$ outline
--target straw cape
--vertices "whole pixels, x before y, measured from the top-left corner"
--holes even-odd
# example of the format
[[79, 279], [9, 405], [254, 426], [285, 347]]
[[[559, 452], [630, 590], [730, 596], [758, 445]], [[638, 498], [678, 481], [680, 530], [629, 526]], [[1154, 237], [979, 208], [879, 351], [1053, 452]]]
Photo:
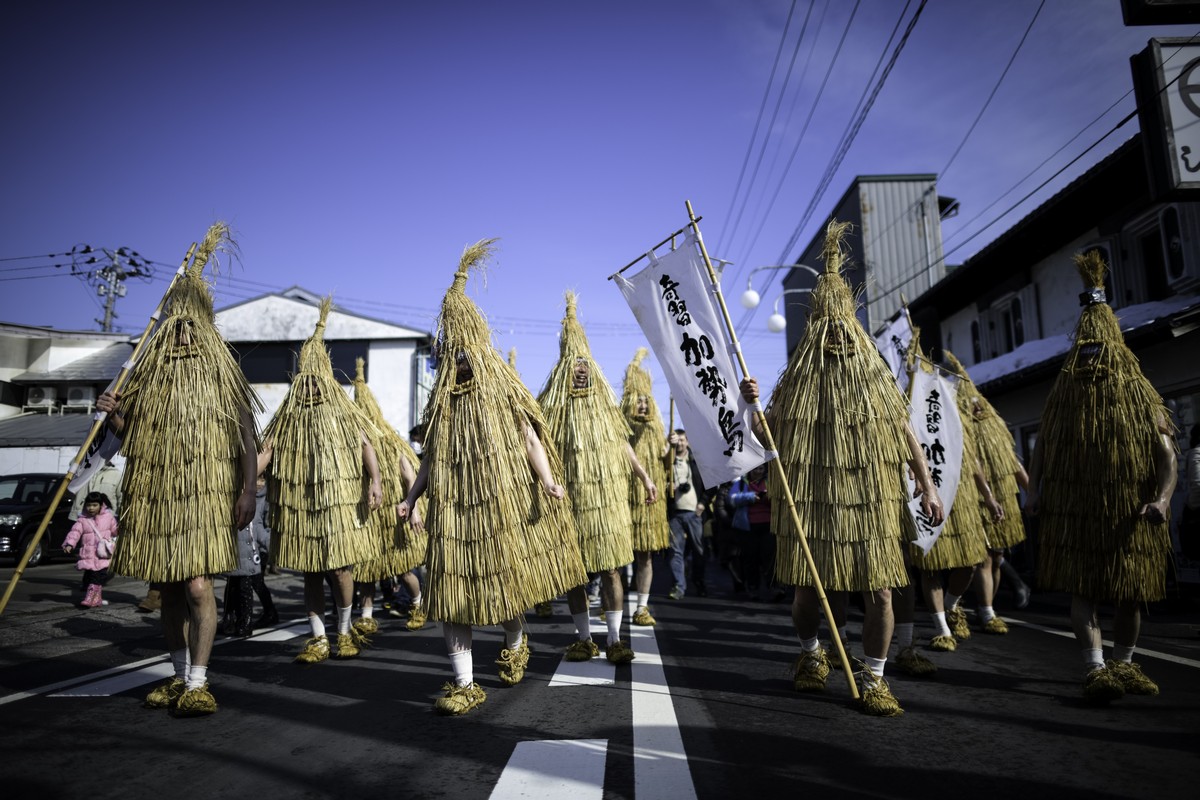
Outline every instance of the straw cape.
[[[930, 551], [926, 553], [913, 544], [909, 549], [913, 566], [919, 569], [934, 572], [945, 569], [970, 567], [983, 562], [987, 554], [983, 499], [974, 478], [975, 468], [980, 456], [978, 438], [971, 420], [971, 402], [960, 381], [955, 390], [955, 404], [961, 420], [962, 438], [961, 471], [956, 495], [942, 530]], [[924, 356], [919, 345], [919, 331], [915, 330], [910, 346], [910, 368], [932, 373], [935, 368]]]
[[365, 414], [354, 404], [336, 380], [323, 336], [332, 300], [324, 298], [314, 332], [301, 347], [298, 368], [284, 400], [265, 430], [265, 437], [274, 449], [267, 480], [273, 541], [272, 561], [281, 567], [306, 572], [322, 572], [366, 562], [382, 556], [391, 539], [390, 531], [386, 538], [372, 521], [366, 494], [367, 480], [362, 456], [364, 435], [379, 454], [378, 433]]
[[[1023, 470], [1015, 452], [1013, 439], [1004, 420], [978, 389], [969, 376], [966, 369], [950, 351], [944, 351], [945, 359], [958, 374], [959, 380], [958, 387], [959, 397], [965, 399], [965, 405], [972, 413], [963, 412], [964, 426], [971, 427], [976, 438], [984, 473], [996, 500], [1004, 510], [1004, 520], [996, 521], [984, 509], [982, 513], [988, 547], [994, 550], [1012, 547], [1025, 540], [1026, 536], [1019, 500], [1019, 489], [1017, 477]], [[968, 419], [972, 421], [970, 425], [965, 425]]]
[[[383, 498], [381, 507], [371, 517], [372, 524], [379, 526], [379, 536], [388, 542], [387, 553], [381, 558], [355, 565], [355, 581], [368, 582], [406, 573], [425, 561], [428, 538], [425, 533], [414, 530], [408, 521], [401, 523], [396, 514], [396, 505], [406, 497], [408, 489], [402, 477], [400, 461], [407, 463], [414, 476], [419, 468], [419, 460], [412, 448], [385, 419], [373, 393], [366, 383], [363, 358], [357, 358], [356, 363], [356, 375], [353, 382], [355, 403], [370, 420], [379, 434], [376, 454], [382, 480]], [[417, 510], [423, 520], [428, 502], [423, 496], [417, 503]]]
[[[443, 302], [437, 328], [439, 360], [432, 395], [425, 413], [429, 503], [426, 526], [430, 533], [427, 567], [427, 608], [431, 619], [470, 625], [488, 625], [514, 619], [536, 603], [548, 600], [585, 581], [569, 499], [550, 498], [531, 469], [526, 450], [526, 428], [531, 429], [542, 442], [555, 480], [561, 483], [562, 468], [537, 402], [493, 345], [491, 328], [464, 291], [470, 269], [479, 269], [492, 252], [494, 240], [484, 240], [466, 249]], [[458, 357], [467, 359], [473, 374], [467, 381], [457, 381], [455, 364]]]
[[191, 264], [178, 279], [167, 301], [166, 315], [133, 368], [121, 402], [127, 422], [121, 449], [127, 459], [123, 479], [122, 534], [111, 566], [116, 573], [155, 582], [174, 582], [235, 569], [238, 562], [233, 508], [244, 487], [242, 422], [252, 426], [253, 412], [262, 406], [215, 326], [212, 295], [202, 271], [219, 253], [234, 250], [227, 225], [219, 222], [210, 227]]
[[[584, 568], [589, 572], [606, 571], [633, 562], [632, 521], [628, 489], [632, 472], [626, 449], [631, 433], [610, 386], [592, 356], [586, 335], [577, 317], [577, 302], [575, 293], [568, 291], [560, 338], [560, 358], [552, 369], [538, 398], [547, 422], [548, 430], [564, 464], [565, 485], [572, 501]], [[589, 380], [586, 388], [573, 388], [574, 370], [580, 360], [588, 365]]]
[[[668, 485], [664, 452], [666, 435], [661, 416], [653, 396], [650, 373], [641, 364], [650, 352], [645, 348], [639, 348], [626, 370], [621, 403], [621, 410], [631, 431], [629, 442], [635, 454], [649, 474], [656, 487], [664, 487]], [[632, 543], [634, 552], [652, 552], [666, 549], [671, 544], [665, 492], [661, 492], [654, 504], [647, 505], [645, 488], [641, 480], [631, 472], [628, 498], [632, 515]], [[638, 407], [641, 397], [647, 402], [647, 413], [639, 413]]]
[[1115, 315], [1102, 296], [1107, 267], [1095, 250], [1074, 259], [1086, 289], [1080, 299], [1084, 306], [1062, 369], [1046, 401], [1038, 443], [1042, 477], [1038, 557], [1039, 584], [1096, 601], [1154, 601], [1164, 598], [1167, 558], [1170, 551], [1169, 523], [1156, 525], [1137, 515], [1140, 506], [1156, 496], [1155, 449], [1162, 434], [1170, 432], [1170, 416], [1158, 392], [1142, 373], [1137, 358], [1125, 344]]
[[[855, 316], [855, 299], [840, 272], [843, 263], [842, 242], [849, 224], [830, 222], [824, 248], [825, 271], [817, 280], [806, 328], [772, 394], [768, 415], [800, 520], [824, 589], [859, 591], [907, 585], [908, 581], [900, 544], [915, 537], [902, 474], [910, 454], [905, 433], [908, 417], [907, 405], [874, 344]], [[776, 576], [790, 585], [808, 586], [813, 584], [800, 548], [798, 533], [781, 505], [773, 503], [772, 530], [777, 538]], [[784, 496], [777, 469], [769, 472], [769, 493], [775, 497]]]

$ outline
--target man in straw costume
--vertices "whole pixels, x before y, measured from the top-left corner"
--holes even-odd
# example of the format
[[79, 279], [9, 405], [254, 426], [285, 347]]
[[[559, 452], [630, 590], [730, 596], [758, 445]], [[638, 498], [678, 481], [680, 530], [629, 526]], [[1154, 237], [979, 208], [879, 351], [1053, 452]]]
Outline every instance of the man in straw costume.
[[[650, 373], [641, 365], [649, 351], [640, 347], [626, 370], [621, 403], [621, 410], [631, 431], [629, 442], [637, 459], [645, 468], [655, 486], [666, 486], [666, 437], [664, 425], [653, 395]], [[632, 542], [635, 561], [635, 589], [637, 593], [637, 605], [631, 623], [641, 626], [653, 626], [655, 621], [648, 608], [648, 599], [653, 576], [652, 554], [670, 547], [671, 533], [667, 517], [665, 495], [660, 494], [653, 502], [649, 502], [643, 483], [636, 475], [631, 474], [629, 482], [629, 501], [632, 517]]]
[[414, 484], [419, 460], [414, 450], [386, 420], [365, 378], [364, 359], [358, 358], [356, 362], [356, 375], [353, 382], [355, 403], [379, 433], [379, 446], [376, 451], [382, 478], [383, 500], [379, 511], [371, 517], [372, 524], [379, 526], [380, 536], [388, 543], [385, 555], [381, 558], [356, 565], [354, 575], [363, 614], [353, 625], [363, 635], [376, 632], [379, 626], [373, 615], [373, 598], [375, 582], [397, 576], [411, 597], [407, 630], [420, 630], [426, 622], [420, 585], [414, 569], [425, 561], [427, 541], [424, 524], [425, 501], [420, 502], [407, 521], [401, 522], [396, 513], [397, 506]]
[[126, 462], [122, 485], [122, 534], [111, 566], [116, 573], [145, 579], [160, 593], [162, 625], [176, 675], [151, 691], [144, 701], [147, 708], [169, 708], [177, 717], [213, 714], [218, 706], [208, 688], [207, 669], [218, 622], [212, 576], [237, 567], [237, 531], [251, 521], [256, 507], [256, 444], [252, 412], [262, 407], [215, 326], [211, 292], [201, 273], [218, 252], [233, 249], [227, 225], [219, 222], [210, 227], [190, 266], [177, 280], [166, 303], [167, 315], [134, 367], [121, 397], [105, 392], [97, 401], [98, 410], [109, 413], [108, 423], [121, 438]]
[[[970, 585], [978, 567], [987, 557], [987, 546], [984, 517], [996, 522], [1003, 520], [1003, 509], [996, 500], [984, 474], [974, 427], [970, 421], [971, 408], [969, 395], [959, 385], [955, 392], [955, 402], [961, 422], [962, 435], [961, 476], [951, 511], [941, 532], [930, 550], [926, 553], [914, 544], [908, 548], [912, 564], [920, 573], [926, 608], [934, 622], [935, 633], [930, 642], [931, 649], [946, 652], [955, 651], [958, 641], [970, 638], [971, 632], [959, 600]], [[919, 347], [918, 332], [914, 331], [912, 343], [913, 368], [932, 372], [936, 367], [925, 358]], [[946, 587], [942, 585], [941, 574], [944, 570], [949, 572]]]
[[1004, 551], [1021, 543], [1026, 539], [1019, 501], [1019, 485], [1028, 488], [1028, 476], [1015, 451], [1013, 438], [1004, 421], [971, 380], [966, 369], [951, 352], [945, 351], [945, 358], [958, 377], [959, 404], [964, 425], [972, 428], [984, 474], [1003, 513], [998, 516], [986, 513], [983, 517], [987, 547], [986, 557], [978, 569], [974, 582], [978, 601], [977, 620], [984, 633], [1002, 635], [1008, 632], [1007, 624], [994, 612], [994, 601], [1000, 582]]
[[[551, 600], [547, 599], [534, 605], [534, 611], [539, 617], [546, 618], [553, 616], [553, 609]], [[515, 347], [511, 347], [508, 352], [507, 357], [507, 363], [515, 372], [517, 369], [517, 351]]]
[[[1137, 359], [1124, 342], [1116, 316], [1106, 302], [1104, 284], [1107, 267], [1096, 250], [1074, 258], [1086, 290], [1079, 296], [1083, 307], [1070, 351], [1046, 402], [1040, 433], [1031, 465], [1026, 509], [1040, 518], [1038, 557], [1039, 585], [1071, 593], [1071, 622], [1085, 662], [1084, 696], [1101, 703], [1129, 694], [1157, 695], [1158, 687], [1132, 660], [1140, 629], [1140, 604], [1164, 598], [1167, 559], [1171, 549], [1168, 524], [1170, 499], [1176, 483], [1176, 454], [1168, 412], [1153, 385], [1144, 377]], [[1105, 663], [1097, 608], [1103, 601], [1115, 604], [1112, 658]]]
[[[624, 603], [624, 588], [617, 569], [633, 561], [632, 522], [629, 500], [630, 475], [636, 475], [642, 485], [646, 504], [658, 500], [657, 488], [629, 444], [631, 433], [613, 391], [592, 356], [586, 335], [577, 317], [576, 294], [566, 292], [566, 307], [560, 335], [560, 356], [538, 398], [553, 441], [563, 462], [566, 487], [572, 503], [582, 562], [587, 573], [599, 573], [607, 635], [606, 658], [613, 663], [627, 663], [635, 657], [632, 650], [620, 637]], [[589, 607], [586, 586], [578, 585], [568, 591], [568, 604], [579, 638], [567, 648], [566, 660], [583, 662], [599, 654], [599, 648], [591, 638]]]
[[425, 454], [413, 488], [399, 510], [403, 520], [428, 486], [430, 495], [426, 524], [429, 536], [426, 595], [429, 618], [441, 621], [454, 673], [434, 707], [441, 714], [462, 715], [486, 701], [486, 693], [473, 679], [472, 626], [501, 624], [506, 644], [497, 663], [501, 682], [511, 686], [523, 679], [529, 656], [528, 640], [522, 628], [523, 611], [585, 581], [569, 503], [561, 482], [561, 467], [553, 447], [543, 445], [546, 424], [536, 401], [494, 347], [490, 327], [464, 291], [470, 268], [479, 268], [493, 250], [494, 238], [467, 247], [442, 305], [437, 334], [439, 360], [433, 391], [424, 416], [427, 427]]
[[271, 524], [273, 565], [303, 572], [305, 605], [312, 634], [295, 660], [300, 664], [315, 664], [330, 658], [331, 650], [324, 623], [326, 577], [332, 585], [337, 627], [337, 658], [355, 658], [367, 641], [351, 625], [353, 593], [353, 565], [379, 559], [392, 542], [390, 528], [386, 534], [372, 521], [372, 512], [380, 507], [383, 495], [377, 451], [368, 437], [377, 437], [373, 424], [338, 385], [323, 337], [332, 299], [323, 299], [314, 332], [301, 347], [298, 368], [283, 402], [265, 430]]
[[[842, 274], [842, 243], [848, 224], [830, 222], [824, 248], [825, 272], [818, 278], [805, 331], [778, 382], [766, 413], [821, 584], [833, 593], [843, 619], [847, 592], [858, 591], [864, 594], [863, 650], [867, 669], [860, 672], [862, 711], [873, 715], [894, 716], [903, 712], [882, 676], [894, 627], [890, 587], [908, 584], [901, 544], [915, 535], [907, 504], [903, 472], [906, 462], [914, 473], [924, 513], [939, 523], [944, 513], [921, 448], [909, 426], [907, 405], [874, 344], [855, 316], [855, 300]], [[789, 514], [773, 503], [771, 528], [777, 539], [776, 579], [796, 587], [791, 615], [803, 649], [795, 667], [794, 686], [799, 691], [823, 690], [830, 670], [828, 655], [817, 640], [821, 605]], [[742, 383], [742, 394], [749, 403], [758, 399], [757, 381], [748, 376]], [[769, 473], [769, 495], [785, 495], [776, 471]]]

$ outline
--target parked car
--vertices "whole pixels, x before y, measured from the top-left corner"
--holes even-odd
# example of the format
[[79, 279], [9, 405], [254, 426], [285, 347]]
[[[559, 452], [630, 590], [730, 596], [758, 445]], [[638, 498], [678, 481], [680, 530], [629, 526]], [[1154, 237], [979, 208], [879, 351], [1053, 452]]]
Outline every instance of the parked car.
[[[10, 558], [19, 561], [39, 526], [65, 475], [56, 473], [25, 473], [0, 476], [0, 558]], [[72, 526], [69, 516], [74, 496], [68, 491], [64, 495], [54, 513], [46, 530], [27, 563], [30, 568], [54, 557], [64, 556], [63, 543]]]

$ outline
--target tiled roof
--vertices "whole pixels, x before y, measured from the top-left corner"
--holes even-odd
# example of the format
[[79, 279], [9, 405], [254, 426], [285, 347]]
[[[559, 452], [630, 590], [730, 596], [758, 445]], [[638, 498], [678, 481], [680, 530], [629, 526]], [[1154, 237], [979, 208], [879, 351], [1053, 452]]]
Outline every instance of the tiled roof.
[[49, 372], [39, 372], [27, 371], [12, 378], [11, 382], [29, 384], [52, 383], [79, 383], [83, 384], [106, 383], [115, 378], [133, 350], [133, 344], [126, 342], [111, 345], [104, 349], [80, 358]]
[[83, 413], [58, 415], [58, 414], [35, 413], [0, 419], [0, 447], [37, 447], [76, 446], [82, 445], [93, 421], [92, 415]]

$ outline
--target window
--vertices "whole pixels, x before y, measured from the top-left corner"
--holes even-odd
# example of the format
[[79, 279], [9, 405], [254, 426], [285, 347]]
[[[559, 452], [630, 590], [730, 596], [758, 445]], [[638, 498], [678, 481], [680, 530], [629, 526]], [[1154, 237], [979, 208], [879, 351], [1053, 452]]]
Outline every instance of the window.
[[[298, 356], [302, 342], [241, 342], [230, 345], [247, 379], [251, 384], [274, 383], [290, 383], [298, 368]], [[325, 342], [330, 354], [335, 377], [343, 386], [351, 383], [356, 373], [356, 358], [367, 359], [369, 344], [366, 340], [337, 340]]]

